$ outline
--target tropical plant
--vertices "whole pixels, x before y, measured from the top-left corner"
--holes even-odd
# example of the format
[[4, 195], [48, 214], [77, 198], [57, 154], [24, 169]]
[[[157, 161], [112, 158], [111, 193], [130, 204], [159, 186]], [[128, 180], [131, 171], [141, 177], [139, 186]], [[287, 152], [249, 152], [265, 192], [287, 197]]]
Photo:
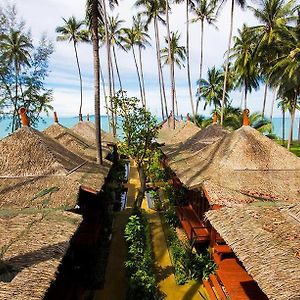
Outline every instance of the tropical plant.
[[[231, 45], [233, 29], [234, 10], [235, 4], [236, 3], [242, 7], [242, 9], [245, 5], [246, 0], [231, 0], [231, 9], [230, 26], [230, 30], [229, 34], [228, 45], [226, 54], [225, 67], [224, 81], [223, 88], [223, 92], [221, 106], [221, 126], [223, 123], [224, 115], [224, 111], [226, 99], [227, 87], [227, 80], [229, 69], [229, 61]], [[223, 4], [227, 1], [222, 1], [221, 4]]]
[[147, 33], [145, 29], [145, 25], [143, 21], [142, 20], [140, 15], [136, 16], [138, 17], [133, 17], [133, 28], [135, 32], [136, 39], [136, 43], [138, 47], [139, 55], [139, 62], [140, 70], [141, 82], [143, 93], [145, 108], [147, 108], [147, 103], [146, 99], [145, 86], [144, 76], [143, 65], [142, 54], [142, 50], [146, 48], [146, 46], [150, 45], [150, 37]]
[[79, 42], [87, 42], [89, 41], [88, 32], [84, 27], [85, 23], [84, 21], [80, 21], [78, 20], [73, 16], [68, 19], [62, 18], [64, 22], [64, 26], [60, 26], [56, 28], [56, 32], [60, 35], [57, 36], [57, 40], [60, 41], [64, 41], [68, 40], [68, 41], [73, 43], [75, 54], [78, 71], [80, 83], [80, 101], [79, 116], [79, 120], [82, 121], [82, 112], [83, 98], [82, 77], [81, 72], [78, 55], [77, 46]]
[[132, 52], [136, 69], [140, 91], [141, 101], [143, 106], [145, 107], [145, 103], [143, 95], [143, 90], [142, 86], [140, 73], [137, 60], [135, 51], [135, 47], [138, 42], [138, 38], [137, 33], [133, 27], [131, 28], [124, 28], [124, 33], [122, 37], [121, 37], [123, 48], [126, 50], [132, 50]]
[[234, 61], [233, 67], [238, 78], [237, 85], [244, 88], [244, 108], [247, 109], [247, 95], [253, 89], [257, 90], [259, 87], [259, 74], [257, 71], [257, 67], [254, 55], [254, 51], [255, 45], [252, 38], [247, 26], [244, 23], [242, 30], [238, 29], [238, 36], [234, 36], [234, 45], [230, 52], [231, 52], [230, 59]]
[[[205, 20], [209, 25], [213, 25], [216, 27], [214, 24], [216, 21], [216, 17], [217, 1], [215, 0], [196, 0], [193, 9], [194, 14], [195, 13], [196, 17], [192, 19], [192, 22], [200, 22], [201, 41], [200, 48], [200, 53], [199, 74], [199, 78], [202, 78], [203, 63], [204, 49], [204, 28]], [[196, 107], [196, 115], [198, 111], [198, 104]], [[197, 104], [199, 103], [198, 101]]]
[[186, 22], [186, 51], [187, 71], [187, 76], [188, 82], [189, 94], [193, 118], [195, 120], [196, 113], [193, 98], [192, 87], [191, 80], [190, 61], [190, 37], [189, 26], [190, 22], [189, 17], [189, 10], [193, 8], [194, 6], [194, 2], [191, 0], [176, 0], [173, 2], [177, 3], [181, 3], [185, 1]]
[[86, 5], [86, 17], [92, 39], [93, 51], [94, 75], [94, 90], [95, 112], [95, 120], [96, 136], [97, 158], [101, 165], [103, 164], [102, 148], [101, 139], [101, 130], [100, 107], [100, 70], [99, 47], [99, 37], [98, 32], [100, 23], [103, 22], [102, 15], [102, 10], [103, 8], [102, 3], [97, 0], [87, 0]]
[[[165, 40], [168, 45], [167, 47], [162, 49], [161, 52], [161, 57], [165, 65], [166, 64], [171, 65], [171, 72], [172, 78], [171, 76], [172, 95], [174, 96], [174, 100], [172, 97], [172, 109], [175, 115], [175, 97], [176, 92], [175, 71], [175, 65], [180, 68], [183, 66], [183, 62], [185, 61], [186, 57], [186, 50], [184, 46], [180, 46], [179, 44], [180, 34], [177, 32], [172, 32], [170, 38], [165, 37]], [[178, 114], [178, 109], [177, 109], [176, 114], [177, 116]], [[178, 105], [176, 105], [176, 107], [178, 107]], [[177, 99], [176, 102], [177, 104]]]
[[[209, 106], [213, 106], [215, 111], [219, 107], [221, 107], [221, 101], [223, 93], [223, 86], [224, 76], [222, 71], [214, 67], [210, 69], [208, 69], [208, 71], [207, 80], [202, 78], [203, 79], [199, 79], [198, 84], [198, 88], [197, 93], [198, 101], [199, 103], [202, 99], [204, 102], [204, 110]], [[228, 94], [226, 92], [225, 97], [225, 103], [228, 102], [229, 98]]]
[[121, 91], [116, 94], [113, 100], [114, 100], [115, 113], [121, 118], [121, 127], [123, 131], [123, 141], [119, 146], [119, 152], [134, 160], [136, 163], [140, 178], [141, 188], [137, 198], [135, 202], [135, 206], [140, 207], [145, 194], [146, 186], [146, 180], [145, 171], [147, 167], [147, 162], [155, 149], [152, 143], [158, 132], [156, 119], [153, 117], [149, 111], [139, 105], [140, 101], [136, 98], [128, 98], [125, 92]]
[[8, 68], [12, 68], [14, 73], [14, 82], [15, 88], [14, 95], [12, 99], [13, 107], [13, 113], [12, 132], [20, 126], [20, 121], [18, 115], [18, 105], [19, 97], [18, 93], [20, 88], [19, 83], [19, 78], [21, 67], [25, 66], [30, 67], [30, 51], [33, 47], [30, 38], [19, 31], [11, 30], [8, 34], [3, 33], [1, 36], [0, 43], [1, 59], [4, 63], [2, 70], [8, 71], [11, 75], [11, 73]]
[[119, 83], [119, 89], [122, 90], [122, 84], [118, 65], [117, 56], [115, 47], [116, 45], [120, 47], [122, 47], [121, 42], [121, 37], [123, 33], [123, 28], [121, 27], [124, 22], [124, 20], [120, 20], [118, 15], [115, 17], [112, 16], [108, 18], [109, 24], [109, 38], [113, 53], [115, 65]]
[[160, 56], [160, 42], [159, 25], [158, 23], [159, 21], [165, 24], [165, 22], [162, 16], [165, 12], [166, 4], [166, 0], [154, 0], [150, 1], [146, 0], [137, 0], [134, 5], [138, 8], [142, 7], [144, 10], [138, 14], [145, 17], [145, 27], [147, 30], [149, 25], [153, 20], [155, 37], [156, 47], [156, 52], [158, 72], [159, 86], [160, 90], [161, 108], [162, 118], [163, 120], [168, 117], [168, 110], [165, 91], [164, 80], [161, 63]]
[[[293, 8], [295, 4], [295, 1], [273, 0], [259, 0], [256, 7], [248, 6], [260, 24], [249, 28], [251, 34], [255, 39], [256, 46], [255, 49], [255, 54], [259, 59], [260, 69], [263, 74], [267, 74], [271, 62], [280, 55], [277, 45], [278, 38], [282, 35], [282, 31], [285, 31], [289, 23], [295, 19], [293, 15]], [[267, 89], [269, 84], [267, 76], [264, 76], [265, 82], [265, 88], [262, 112], [262, 116], [264, 116], [267, 96]]]

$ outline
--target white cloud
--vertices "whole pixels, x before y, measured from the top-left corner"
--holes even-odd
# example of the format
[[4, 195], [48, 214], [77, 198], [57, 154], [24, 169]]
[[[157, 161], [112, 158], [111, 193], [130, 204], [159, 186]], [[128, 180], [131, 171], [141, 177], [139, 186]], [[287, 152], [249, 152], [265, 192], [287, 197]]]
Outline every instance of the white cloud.
[[[48, 85], [54, 89], [54, 99], [53, 106], [62, 115], [76, 115], [79, 105], [79, 85], [78, 76], [72, 44], [55, 42], [55, 52], [52, 57], [50, 67], [52, 71], [47, 81]], [[81, 0], [25, 0], [14, 0], [20, 14], [32, 30], [33, 37], [36, 41], [42, 33], [47, 32], [49, 37], [54, 41], [56, 36], [55, 28], [62, 24], [62, 17], [67, 17], [74, 15], [80, 19], [84, 18], [85, 12], [85, 1]], [[218, 30], [211, 26], [205, 25], [204, 75], [208, 67], [219, 66], [223, 63], [224, 59], [223, 55], [227, 47], [230, 15], [230, 0], [222, 10], [217, 22]], [[160, 101], [153, 30], [150, 24], [150, 34], [152, 38], [152, 46], [143, 52], [145, 77], [146, 81], [148, 103], [154, 113], [160, 114]], [[91, 44], [79, 45], [79, 55], [84, 83], [84, 113], [91, 113], [93, 109], [93, 65]], [[117, 50], [118, 60], [124, 88], [128, 90], [130, 95], [138, 96], [139, 92], [132, 54]], [[199, 71], [200, 25], [193, 22], [190, 27], [191, 47], [191, 68], [193, 84], [193, 93], [197, 90], [195, 84], [198, 77]], [[186, 69], [176, 70], [177, 91], [180, 113], [186, 114], [190, 109], [186, 75]], [[185, 10], [183, 5], [172, 5], [171, 29], [181, 31], [181, 44], [185, 45]], [[136, 13], [133, 0], [123, 0], [113, 14], [119, 13], [126, 22], [126, 26], [130, 26], [132, 15]], [[245, 21], [249, 25], [257, 24], [250, 11], [243, 11], [236, 6], [234, 26], [234, 33]], [[249, 95], [249, 108], [253, 111], [261, 110], [262, 104], [262, 91]], [[169, 71], [167, 65], [164, 69], [167, 95], [170, 99]], [[240, 97], [239, 93], [233, 93], [234, 105], [240, 105]], [[101, 59], [104, 73], [106, 72], [105, 53], [103, 48]], [[166, 33], [166, 28], [161, 26], [161, 42], [163, 46], [163, 37]], [[270, 104], [273, 95], [269, 92], [267, 116], [269, 114]], [[6, 5], [6, 0], [0, 0], [0, 6]], [[280, 115], [279, 111], [276, 107], [275, 114]]]

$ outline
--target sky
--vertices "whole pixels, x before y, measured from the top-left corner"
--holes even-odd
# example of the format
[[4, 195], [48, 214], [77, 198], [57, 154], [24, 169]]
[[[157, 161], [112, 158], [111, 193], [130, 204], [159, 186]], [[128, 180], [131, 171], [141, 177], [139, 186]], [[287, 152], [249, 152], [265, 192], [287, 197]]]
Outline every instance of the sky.
[[[46, 33], [49, 39], [53, 41], [55, 50], [51, 58], [49, 67], [50, 73], [46, 83], [48, 88], [52, 88], [54, 93], [53, 106], [60, 116], [73, 116], [78, 114], [80, 99], [80, 94], [78, 74], [73, 46], [67, 42], [57, 42], [55, 28], [63, 24], [62, 18], [68, 18], [73, 15], [79, 19], [83, 19], [85, 14], [85, 0], [16, 0], [12, 1], [0, 0], [0, 6], [4, 7], [9, 3], [15, 3], [19, 16], [23, 18], [28, 28], [31, 28], [32, 38], [36, 44], [42, 34]], [[204, 41], [204, 58], [203, 75], [207, 73], [208, 68], [221, 66], [224, 61], [224, 53], [227, 48], [229, 31], [230, 9], [230, 0], [220, 11], [216, 25], [218, 28], [205, 24]], [[143, 52], [147, 102], [152, 113], [160, 115], [160, 102], [153, 30], [150, 24], [151, 46]], [[91, 44], [79, 44], [78, 50], [83, 79], [83, 114], [93, 114], [94, 109], [93, 90], [93, 71], [92, 48]], [[118, 48], [117, 55], [123, 87], [127, 92], [129, 96], [139, 96], [139, 88], [132, 54]], [[199, 77], [200, 43], [200, 23], [192, 23], [190, 27], [190, 55], [193, 90], [194, 96], [196, 92], [196, 82]], [[191, 109], [188, 93], [187, 77], [185, 68], [175, 69], [179, 114], [186, 115]], [[171, 30], [181, 33], [181, 45], [185, 47], [185, 9], [184, 4], [172, 5], [172, 12], [170, 18]], [[120, 0], [120, 5], [111, 13], [114, 15], [119, 14], [121, 19], [125, 21], [124, 26], [130, 27], [132, 23], [132, 16], [138, 12], [134, 7], [134, 0]], [[257, 21], [249, 10], [242, 10], [236, 6], [234, 25], [234, 34], [238, 33], [236, 28], [241, 28], [244, 22], [248, 25], [258, 25]], [[250, 111], [261, 111], [263, 100], [263, 90], [249, 94], [248, 102]], [[169, 109], [171, 106], [169, 68], [165, 65], [164, 73]], [[241, 98], [241, 91], [230, 94], [235, 106], [240, 106]], [[273, 94], [270, 90], [268, 94], [266, 116], [269, 116]], [[106, 55], [104, 47], [101, 51], [101, 58], [104, 74], [106, 74]], [[166, 28], [161, 25], [161, 45], [165, 46], [164, 39]], [[209, 114], [209, 109], [203, 112], [203, 104], [200, 104], [200, 114]], [[281, 116], [280, 111], [275, 107], [274, 116]], [[105, 114], [103, 96], [101, 114]], [[255, 4], [247, 2], [250, 6]]]

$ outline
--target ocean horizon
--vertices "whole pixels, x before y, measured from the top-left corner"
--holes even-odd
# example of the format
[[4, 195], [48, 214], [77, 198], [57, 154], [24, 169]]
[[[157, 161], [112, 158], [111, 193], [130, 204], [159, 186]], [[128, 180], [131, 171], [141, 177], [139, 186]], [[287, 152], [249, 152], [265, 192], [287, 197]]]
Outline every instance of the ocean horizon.
[[[11, 133], [10, 126], [10, 120], [11, 119], [8, 118], [0, 120], [0, 140]], [[278, 138], [282, 138], [282, 130], [283, 126], [281, 117], [273, 117], [273, 132]], [[78, 116], [68, 116], [59, 118], [59, 123], [64, 126], [70, 128], [74, 126], [78, 121]], [[42, 131], [48, 127], [54, 122], [52, 117], [44, 117], [40, 119], [38, 124], [35, 128]], [[101, 116], [101, 127], [104, 131], [109, 132], [109, 127], [108, 120], [107, 116]], [[294, 141], [298, 139], [298, 135], [300, 118], [299, 117], [295, 119], [293, 137]], [[285, 139], [287, 139], [289, 132], [291, 119], [286, 117], [285, 128]], [[90, 120], [94, 123], [94, 116], [90, 116]], [[161, 118], [157, 117], [157, 121], [161, 121]], [[84, 122], [86, 119], [86, 117], [83, 117]], [[119, 131], [120, 134], [120, 130]]]

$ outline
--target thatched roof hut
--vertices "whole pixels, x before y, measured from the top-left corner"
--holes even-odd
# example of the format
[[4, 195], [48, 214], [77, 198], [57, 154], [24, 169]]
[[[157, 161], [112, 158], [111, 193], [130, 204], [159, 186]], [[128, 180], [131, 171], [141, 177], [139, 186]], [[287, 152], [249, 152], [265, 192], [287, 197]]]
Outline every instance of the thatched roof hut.
[[239, 129], [225, 136], [216, 142], [188, 156], [177, 157], [176, 161], [171, 161], [169, 165], [183, 184], [190, 189], [202, 188], [211, 204], [228, 205], [256, 201], [288, 201], [297, 202], [300, 198], [300, 190], [299, 186], [300, 178], [300, 159], [256, 130], [248, 126], [244, 126]]
[[[93, 122], [89, 121], [85, 121], [83, 122], [79, 122], [71, 128], [74, 132], [83, 137], [88, 141], [94, 145], [96, 144], [95, 138], [96, 136], [96, 132], [95, 125]], [[101, 131], [102, 144], [114, 144], [118, 142], [118, 140], [117, 139], [113, 137], [113, 135], [102, 130]]]
[[[44, 130], [43, 133], [52, 138], [56, 140], [66, 148], [72, 152], [73, 152], [84, 158], [89, 160], [96, 161], [96, 149], [95, 145], [87, 140], [83, 137], [77, 134], [71, 130], [58, 123], [54, 123]], [[103, 147], [104, 156], [105, 158], [110, 151], [110, 148], [106, 147]]]
[[219, 124], [214, 123], [201, 130], [196, 131], [196, 133], [187, 139], [180, 143], [175, 145], [167, 145], [162, 149], [166, 154], [169, 161], [174, 161], [180, 160], [184, 157], [186, 158], [192, 155], [196, 152], [203, 149], [207, 146], [215, 142], [225, 136], [229, 132], [223, 128]]
[[68, 150], [56, 141], [32, 128], [28, 127], [23, 127], [0, 141], [0, 207], [8, 205], [21, 208], [33, 206], [38, 206], [49, 198], [52, 207], [69, 206], [73, 207], [77, 201], [77, 194], [81, 185], [86, 185], [96, 190], [100, 190], [111, 167], [111, 163], [105, 160], [104, 165], [100, 168], [97, 164], [87, 160]]
[[29, 300], [42, 299], [50, 284], [56, 277], [57, 268], [66, 252], [69, 246], [69, 241], [81, 221], [81, 216], [61, 211], [37, 210], [29, 210], [16, 211], [0, 210], [0, 266], [2, 261], [2, 270], [0, 270], [0, 299]]
[[258, 205], [244, 205], [240, 207], [230, 208], [224, 208], [207, 212], [206, 215], [212, 225], [219, 233], [233, 250], [248, 272], [258, 284], [265, 294], [271, 299], [278, 300], [295, 299], [300, 299], [300, 245], [299, 241], [300, 233], [300, 207], [299, 203], [289, 206], [278, 206], [271, 202]]
[[169, 139], [176, 134], [177, 131], [184, 126], [185, 122], [183, 121], [179, 121], [175, 119], [175, 130], [171, 127], [173, 123], [173, 118], [172, 116], [170, 117], [160, 124], [158, 133], [157, 140], [160, 143], [164, 143], [168, 144], [169, 143]]

